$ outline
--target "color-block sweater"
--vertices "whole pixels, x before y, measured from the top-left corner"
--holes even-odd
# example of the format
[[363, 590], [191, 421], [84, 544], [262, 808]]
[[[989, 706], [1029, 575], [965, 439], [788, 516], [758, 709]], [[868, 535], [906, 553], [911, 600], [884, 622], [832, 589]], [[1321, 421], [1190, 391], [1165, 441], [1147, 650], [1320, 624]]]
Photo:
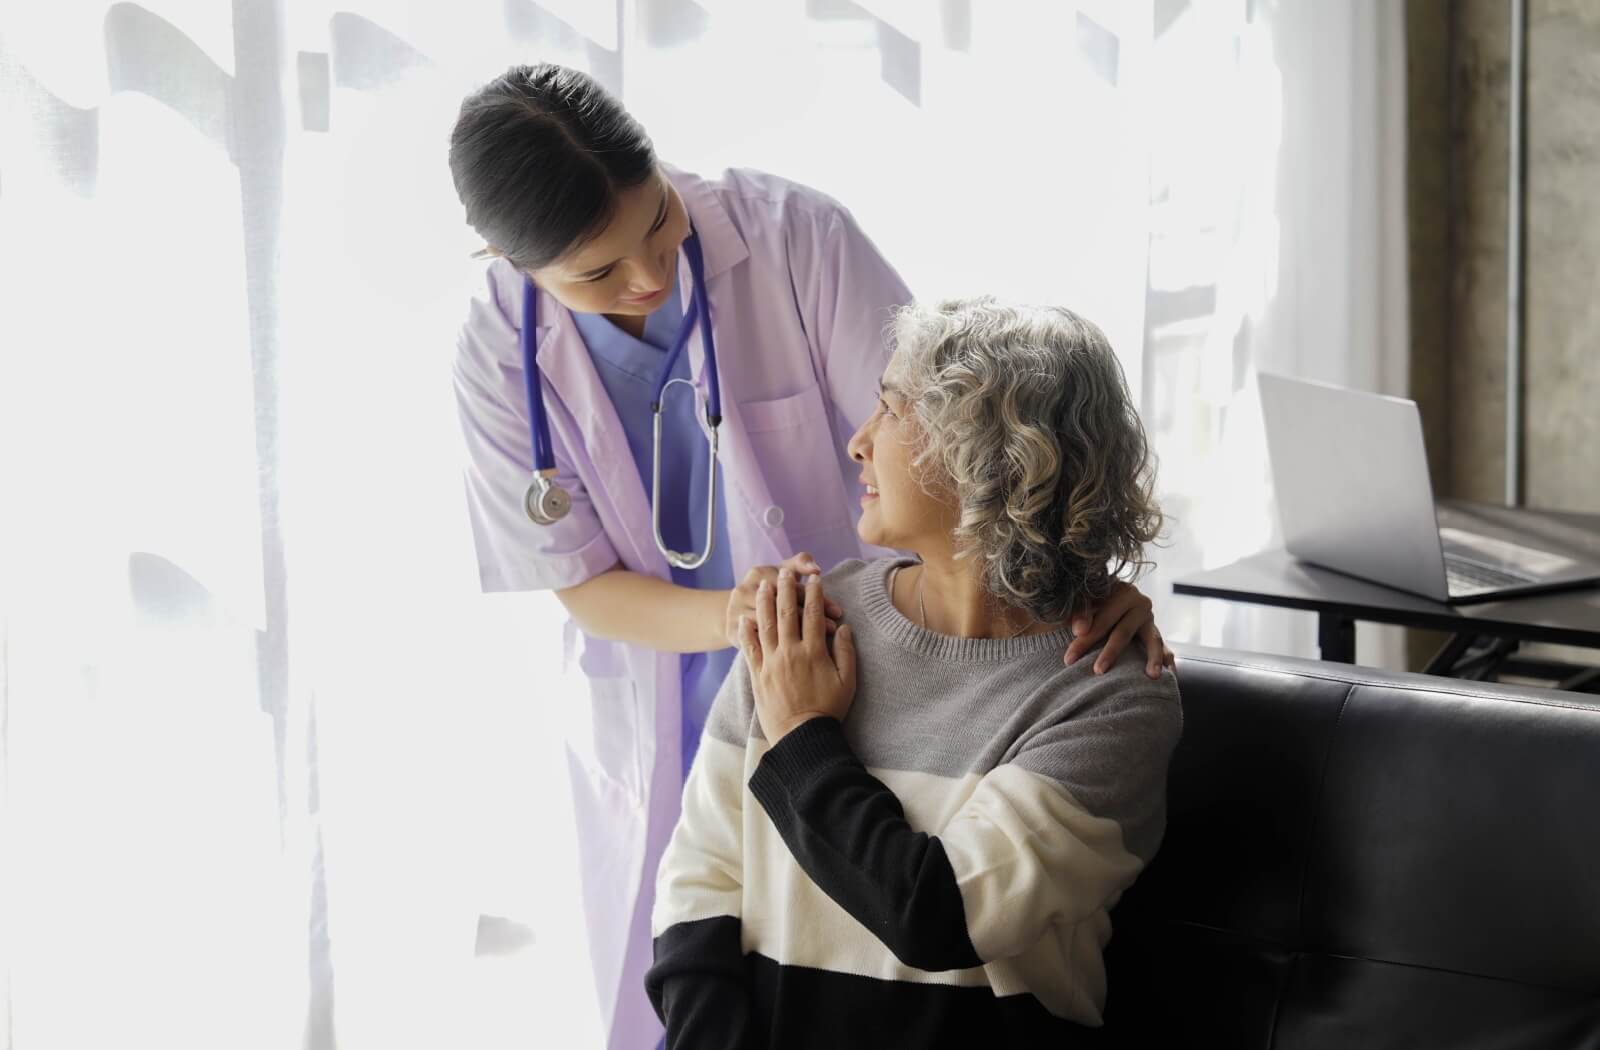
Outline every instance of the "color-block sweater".
[[1102, 952], [1112, 933], [1108, 912], [1156, 850], [1164, 828], [1166, 774], [1183, 723], [1175, 678], [1146, 678], [1140, 653], [1128, 651], [1106, 675], [1094, 676], [1090, 657], [1064, 668], [1065, 631], [1004, 640], [955, 638], [926, 631], [902, 615], [890, 601], [887, 579], [897, 560], [848, 561], [824, 576], [824, 590], [846, 611], [858, 652], [858, 691], [846, 720], [812, 719], [769, 748], [756, 719], [749, 670], [740, 658], [717, 697], [684, 792], [682, 816], [660, 864], [654, 913], [655, 961], [645, 983], [667, 1028], [668, 1049], [1037, 1046], [1070, 1047], [1100, 1024], [1107, 992]]

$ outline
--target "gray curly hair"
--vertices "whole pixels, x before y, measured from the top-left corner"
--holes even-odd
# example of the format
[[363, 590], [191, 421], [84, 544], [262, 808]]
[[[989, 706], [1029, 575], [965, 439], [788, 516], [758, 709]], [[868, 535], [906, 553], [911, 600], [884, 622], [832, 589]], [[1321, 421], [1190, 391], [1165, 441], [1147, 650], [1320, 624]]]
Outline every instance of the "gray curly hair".
[[912, 464], [923, 488], [959, 503], [958, 555], [981, 557], [986, 588], [996, 598], [1048, 622], [1062, 621], [1092, 600], [1104, 597], [1116, 578], [1135, 578], [1150, 565], [1143, 548], [1159, 536], [1164, 519], [1153, 497], [1155, 459], [1114, 352], [1099, 327], [1063, 308], [1013, 306], [984, 297], [905, 306], [895, 314], [890, 336], [899, 361], [898, 379], [924, 434]]

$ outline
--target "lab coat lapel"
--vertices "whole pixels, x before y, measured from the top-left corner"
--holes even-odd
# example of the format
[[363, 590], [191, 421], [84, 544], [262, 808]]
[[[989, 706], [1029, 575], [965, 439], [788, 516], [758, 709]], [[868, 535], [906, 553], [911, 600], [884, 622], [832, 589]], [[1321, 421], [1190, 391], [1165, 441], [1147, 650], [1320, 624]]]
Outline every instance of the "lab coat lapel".
[[634, 461], [617, 411], [608, 397], [570, 314], [545, 292], [539, 291], [538, 367], [545, 382], [572, 413], [601, 490], [612, 504], [623, 527], [622, 536], [608, 528], [612, 541], [632, 569], [663, 579], [670, 579], [670, 568], [655, 544], [649, 498]]

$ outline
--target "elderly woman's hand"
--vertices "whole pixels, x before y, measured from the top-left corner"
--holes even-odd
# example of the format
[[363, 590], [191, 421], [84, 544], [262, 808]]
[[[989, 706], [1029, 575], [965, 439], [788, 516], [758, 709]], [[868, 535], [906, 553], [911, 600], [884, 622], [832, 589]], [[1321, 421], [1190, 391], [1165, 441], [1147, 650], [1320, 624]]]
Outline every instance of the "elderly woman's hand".
[[[820, 573], [821, 569], [811, 554], [802, 551], [778, 565], [759, 565], [751, 568], [737, 586], [730, 591], [724, 614], [724, 632], [729, 646], [741, 647], [740, 627], [741, 619], [755, 617], [757, 591], [763, 580], [775, 586], [780, 569], [787, 568], [798, 574]], [[825, 629], [830, 635], [835, 631], [843, 611], [834, 603], [826, 601], [823, 610], [826, 614]]]
[[855, 649], [848, 624], [838, 628], [830, 656], [826, 628], [825, 603], [819, 575], [810, 575], [805, 584], [803, 608], [793, 569], [781, 568], [775, 585], [764, 580], [758, 584], [754, 617], [741, 620], [741, 647], [749, 665], [758, 720], [769, 745], [774, 746], [792, 730], [811, 718], [828, 717], [843, 720], [850, 708], [856, 688]]
[[1152, 601], [1135, 587], [1125, 581], [1118, 581], [1106, 599], [1085, 613], [1077, 614], [1071, 625], [1075, 636], [1064, 655], [1064, 663], [1071, 665], [1105, 638], [1104, 648], [1092, 668], [1097, 675], [1109, 670], [1132, 639], [1137, 637], [1146, 655], [1146, 675], [1151, 678], [1158, 678], [1163, 667], [1175, 669], [1176, 655], [1167, 648], [1154, 619]]

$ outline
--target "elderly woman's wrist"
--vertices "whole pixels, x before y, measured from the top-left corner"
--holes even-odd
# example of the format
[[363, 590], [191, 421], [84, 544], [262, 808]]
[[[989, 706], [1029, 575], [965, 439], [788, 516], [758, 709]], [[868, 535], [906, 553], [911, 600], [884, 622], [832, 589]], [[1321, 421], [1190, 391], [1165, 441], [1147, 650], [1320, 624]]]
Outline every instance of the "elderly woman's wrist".
[[779, 727], [776, 739], [770, 742], [774, 747], [782, 740], [806, 723], [817, 719], [833, 717], [822, 712], [811, 711], [799, 714], [787, 720]]
[[762, 783], [769, 794], [780, 789], [784, 793], [801, 790], [820, 772], [840, 762], [856, 761], [843, 735], [841, 722], [831, 716], [816, 713], [797, 719], [792, 729], [769, 741], [769, 748], [751, 779], [752, 790]]

